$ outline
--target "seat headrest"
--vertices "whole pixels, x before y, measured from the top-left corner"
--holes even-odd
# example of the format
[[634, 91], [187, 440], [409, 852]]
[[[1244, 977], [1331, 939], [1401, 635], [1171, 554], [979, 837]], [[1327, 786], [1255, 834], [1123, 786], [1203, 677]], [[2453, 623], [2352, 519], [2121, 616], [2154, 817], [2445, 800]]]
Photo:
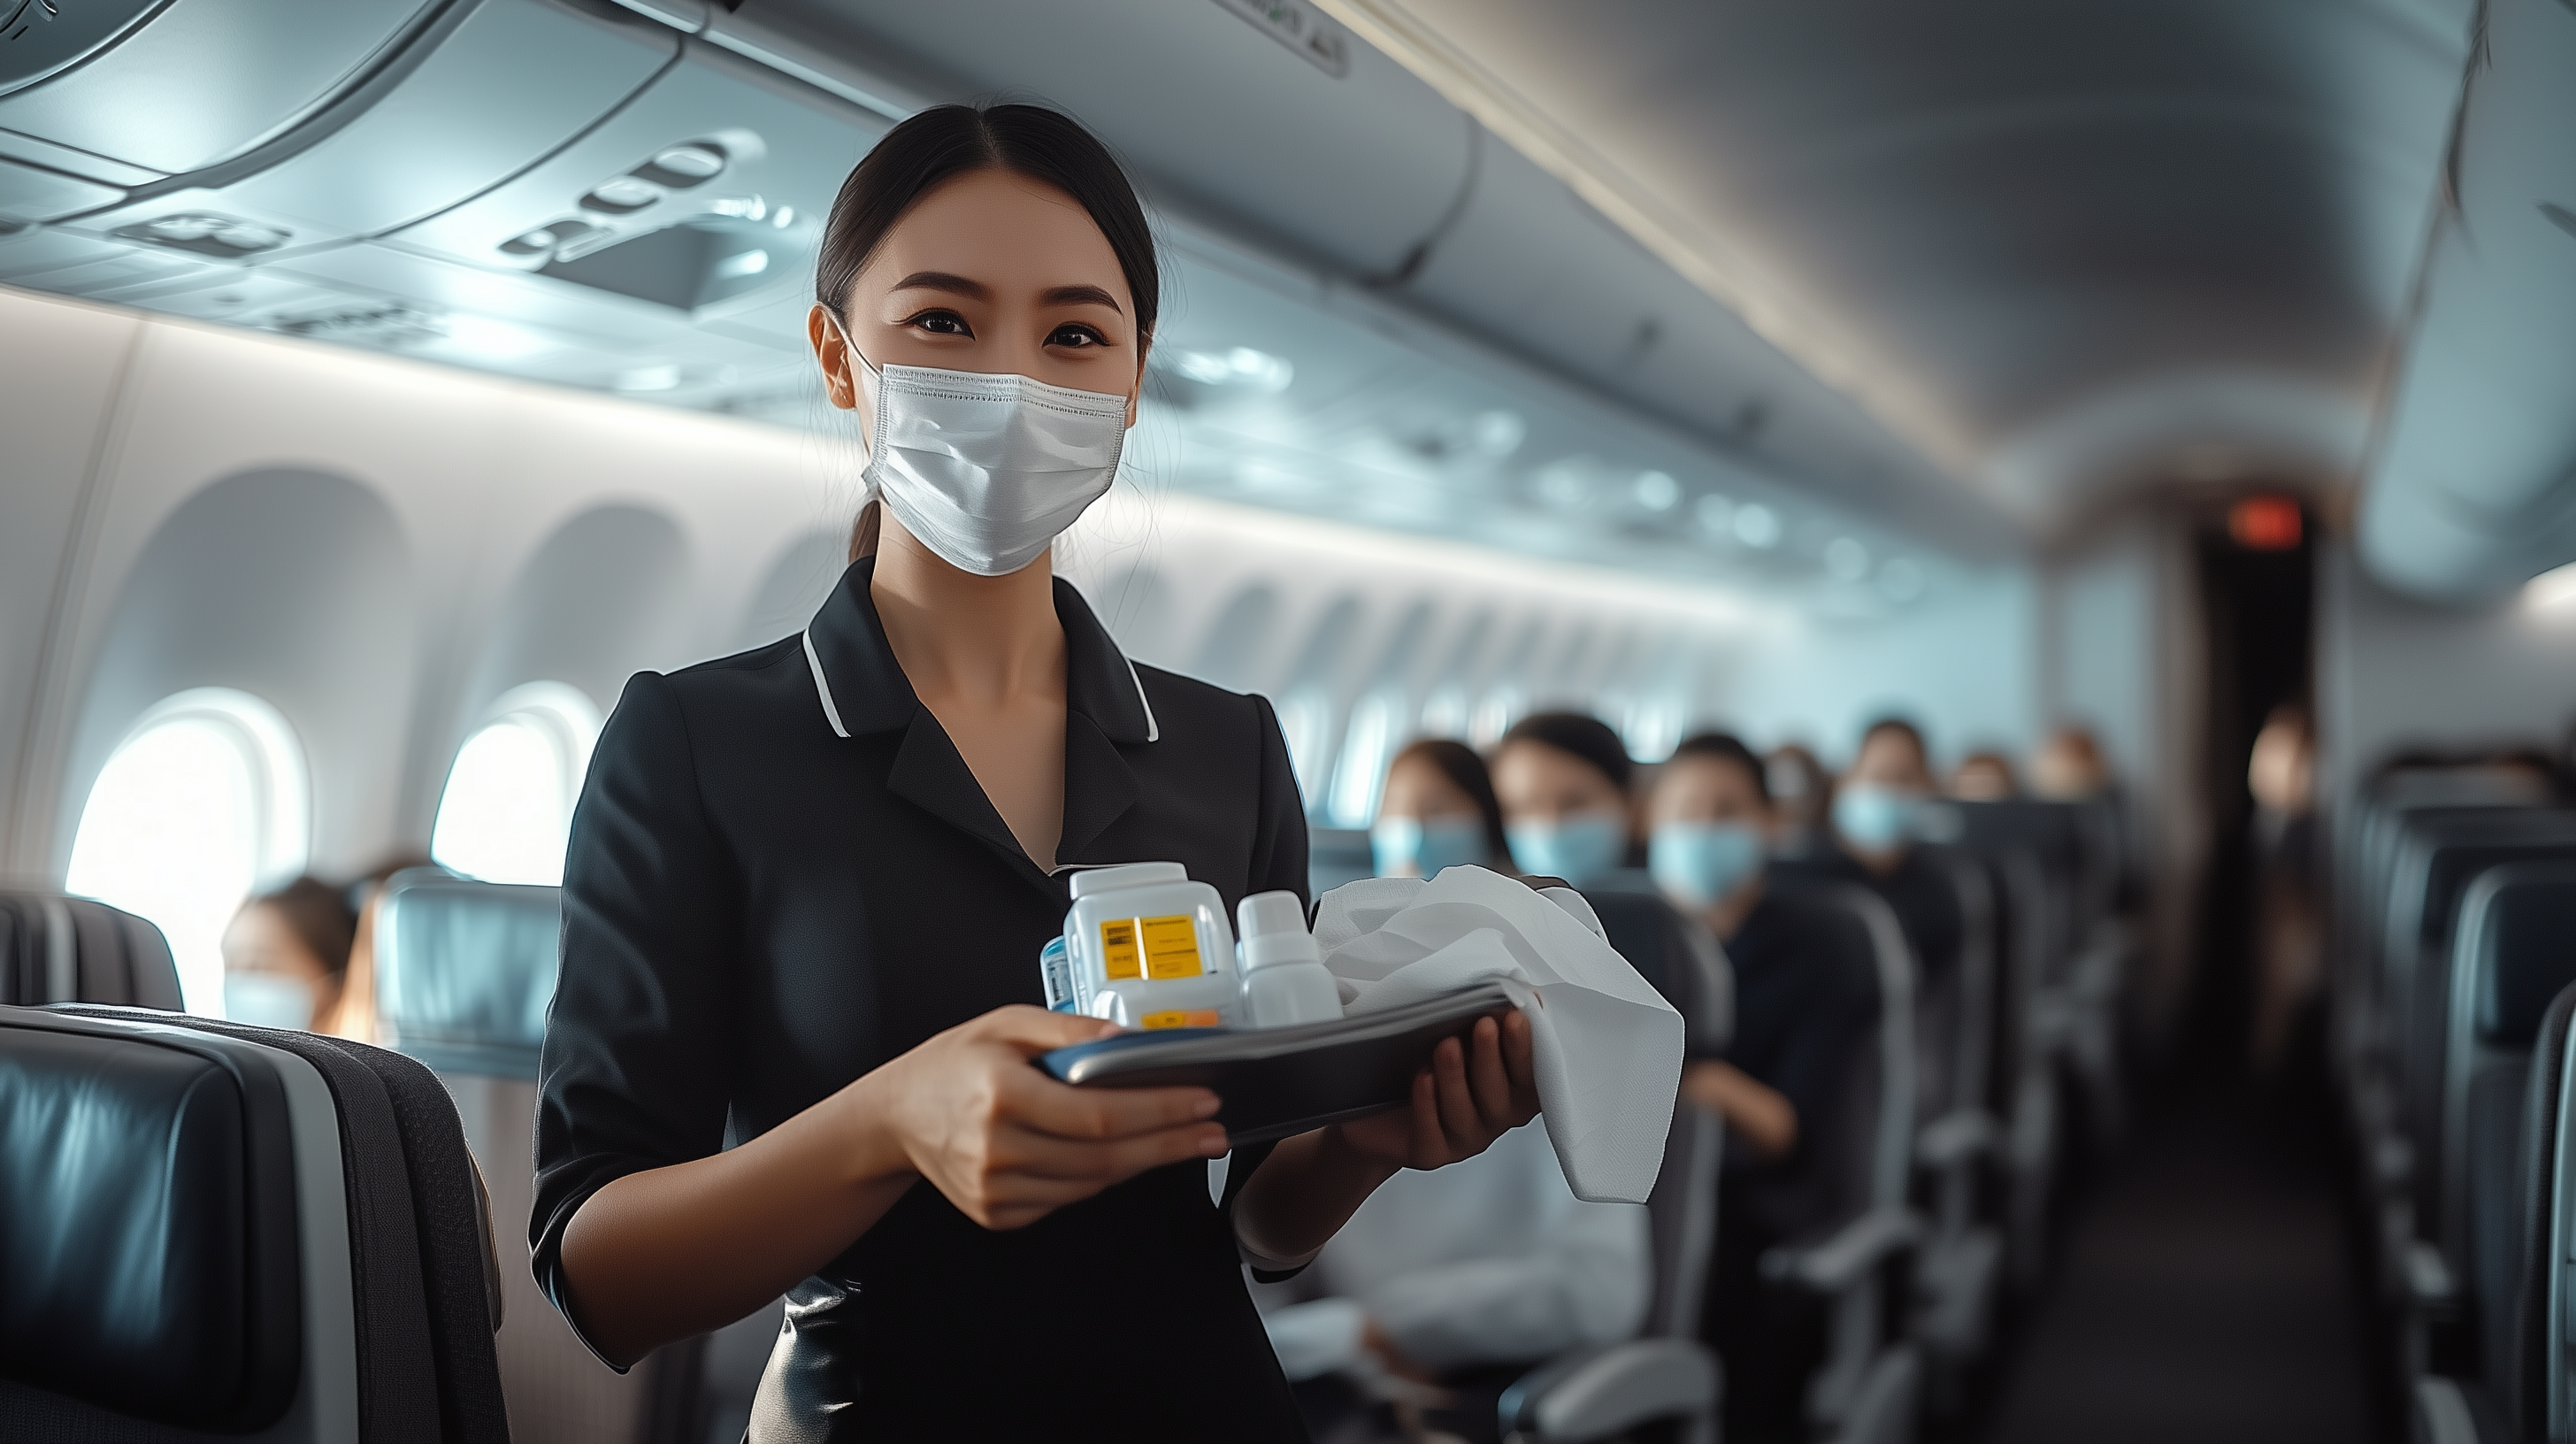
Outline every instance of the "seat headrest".
[[561, 919], [559, 888], [481, 883], [426, 870], [396, 875], [389, 883], [377, 922], [380, 1007], [396, 1048], [441, 1071], [534, 1079], [556, 975]]
[[2576, 861], [2557, 860], [2506, 865], [2483, 874], [2464, 902], [2459, 926], [2477, 979], [2476, 1020], [2481, 1042], [2507, 1047], [2530, 1047], [2553, 998], [2576, 978]]
[[141, 1037], [25, 1010], [0, 1008], [0, 1280], [0, 1375], [124, 1415], [189, 1429], [242, 1432], [270, 1425], [294, 1398], [301, 1360], [295, 1163], [285, 1087], [278, 1078], [217, 1047], [166, 1036]]

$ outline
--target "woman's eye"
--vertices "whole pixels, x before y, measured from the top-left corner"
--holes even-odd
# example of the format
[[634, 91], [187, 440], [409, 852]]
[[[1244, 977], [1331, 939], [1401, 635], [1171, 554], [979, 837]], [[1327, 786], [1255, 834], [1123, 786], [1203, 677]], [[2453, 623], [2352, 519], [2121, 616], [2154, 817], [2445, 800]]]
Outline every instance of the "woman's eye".
[[970, 337], [974, 334], [963, 318], [951, 311], [940, 310], [922, 313], [908, 323], [932, 334], [963, 336]]
[[1105, 338], [1095, 329], [1087, 325], [1067, 324], [1056, 329], [1047, 339], [1047, 346], [1077, 349], [1105, 345]]

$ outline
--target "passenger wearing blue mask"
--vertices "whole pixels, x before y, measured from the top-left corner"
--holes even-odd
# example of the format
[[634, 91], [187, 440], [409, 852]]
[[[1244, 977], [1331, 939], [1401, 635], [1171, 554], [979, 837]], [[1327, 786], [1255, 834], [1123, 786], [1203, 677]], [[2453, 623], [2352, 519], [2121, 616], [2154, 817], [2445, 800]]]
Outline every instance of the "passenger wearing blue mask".
[[1865, 729], [1854, 763], [1837, 790], [1832, 813], [1840, 851], [1810, 865], [1817, 871], [1867, 886], [1889, 902], [1915, 954], [1925, 994], [1938, 994], [1955, 968], [1966, 928], [1956, 887], [1919, 845], [1922, 817], [1935, 792], [1928, 750], [1920, 729], [1904, 719], [1887, 716]]
[[1370, 831], [1374, 872], [1383, 877], [1434, 877], [1448, 867], [1466, 865], [1512, 870], [1500, 808], [1485, 762], [1467, 745], [1447, 739], [1423, 739], [1406, 746], [1391, 762], [1383, 789], [1378, 820]]
[[357, 921], [340, 890], [308, 875], [246, 901], [227, 926], [219, 944], [225, 964], [224, 1016], [232, 1021], [256, 1026], [318, 1032], [339, 1032], [350, 956]]
[[1508, 730], [1493, 755], [1493, 786], [1501, 805], [1512, 859], [1524, 874], [1557, 877], [1579, 890], [1601, 884], [1627, 865], [1632, 833], [1629, 786], [1634, 767], [1618, 734], [1600, 720], [1574, 712], [1532, 714]]
[[1833, 1137], [1832, 1119], [1877, 1013], [1874, 964], [1823, 906], [1770, 881], [1767, 859], [1776, 818], [1762, 761], [1736, 737], [1712, 733], [1687, 738], [1660, 770], [1647, 800], [1650, 873], [1667, 900], [1706, 924], [1724, 945], [1734, 975], [1734, 1031], [1722, 1057], [1694, 1057], [1685, 1067], [1682, 1096], [1727, 1120], [1729, 1136], [1705, 1332], [1728, 1366], [1726, 1437], [1733, 1439], [1791, 1438], [1803, 1428], [1804, 1382], [1822, 1353], [1822, 1319], [1761, 1285], [1757, 1266], [1764, 1250], [1829, 1221], [1837, 1179], [1833, 1151], [1811, 1140]]

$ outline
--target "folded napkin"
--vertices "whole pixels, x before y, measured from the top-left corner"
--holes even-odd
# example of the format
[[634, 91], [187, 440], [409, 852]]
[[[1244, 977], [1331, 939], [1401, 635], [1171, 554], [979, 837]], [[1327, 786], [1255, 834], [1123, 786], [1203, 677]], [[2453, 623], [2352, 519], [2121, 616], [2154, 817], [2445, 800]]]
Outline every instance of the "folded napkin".
[[1681, 1070], [1685, 1032], [1682, 1017], [1598, 934], [1597, 923], [1540, 893], [1481, 867], [1444, 869], [1435, 879], [1367, 879], [1332, 890], [1320, 902], [1314, 933], [1325, 964], [1341, 983], [1347, 1017], [1400, 1006], [1487, 982], [1500, 982], [1531, 1022], [1538, 1089], [1558, 1161], [1575, 1196], [1586, 1201], [1644, 1203], [1658, 1174]]

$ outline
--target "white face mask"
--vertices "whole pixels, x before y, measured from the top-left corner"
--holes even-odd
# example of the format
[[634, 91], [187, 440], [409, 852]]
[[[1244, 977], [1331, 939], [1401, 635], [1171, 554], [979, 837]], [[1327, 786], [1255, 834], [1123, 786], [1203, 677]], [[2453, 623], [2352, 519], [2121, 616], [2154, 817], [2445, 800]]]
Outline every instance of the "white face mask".
[[874, 418], [865, 480], [908, 533], [960, 570], [988, 577], [1014, 573], [1037, 559], [1114, 482], [1126, 434], [1128, 397], [1053, 386], [1024, 376], [897, 365], [874, 368], [844, 335], [845, 350], [855, 363]]
[[224, 987], [224, 1016], [231, 1021], [267, 1028], [309, 1030], [315, 1020], [315, 989], [303, 980], [267, 973], [236, 971], [226, 973]]

